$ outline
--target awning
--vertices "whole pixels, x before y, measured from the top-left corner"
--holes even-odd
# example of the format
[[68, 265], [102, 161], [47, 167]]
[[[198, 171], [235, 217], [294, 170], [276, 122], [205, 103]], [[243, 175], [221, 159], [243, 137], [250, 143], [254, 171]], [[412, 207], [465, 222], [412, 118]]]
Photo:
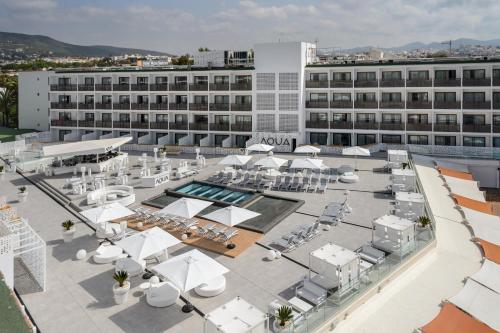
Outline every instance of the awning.
[[500, 294], [490, 289], [485, 287], [472, 279], [468, 279], [463, 288], [460, 292], [449, 300], [451, 302], [461, 309], [485, 324], [498, 331], [500, 331]]
[[469, 173], [467, 173], [451, 169], [442, 167], [438, 167], [438, 170], [442, 175], [447, 176], [453, 177], [466, 180], [474, 180], [472, 175]]
[[445, 303], [440, 312], [431, 322], [421, 328], [422, 333], [495, 333], [496, 331], [467, 314], [451, 303]]
[[482, 248], [484, 253], [484, 257], [489, 260], [498, 264], [500, 264], [500, 246], [496, 244], [483, 240], [484, 239], [477, 238], [477, 242], [481, 245]]
[[491, 203], [485, 202], [480, 201], [461, 196], [457, 194], [452, 195], [455, 200], [457, 204], [457, 205], [471, 209], [484, 213], [493, 215], [493, 211]]
[[444, 176], [445, 181], [453, 194], [457, 194], [468, 198], [483, 202], [486, 202], [484, 194], [481, 190], [480, 192], [478, 185], [476, 181], [467, 180], [446, 176]]
[[439, 168], [443, 168], [452, 169], [461, 172], [468, 173], [469, 171], [468, 166], [466, 165], [453, 162], [446, 161], [440, 160], [435, 160], [436, 164]]
[[44, 157], [58, 157], [97, 154], [104, 154], [111, 151], [132, 140], [132, 137], [126, 136], [127, 137], [112, 138], [108, 139], [96, 140], [82, 141], [46, 146], [43, 147], [43, 153]]
[[495, 244], [500, 244], [500, 223], [499, 221], [500, 217], [479, 212], [463, 207], [460, 208], [464, 213], [466, 221], [471, 227], [473, 230], [475, 237], [482, 239]]
[[486, 287], [500, 294], [500, 265], [489, 260], [485, 260], [480, 270], [471, 276], [470, 278], [481, 284]]

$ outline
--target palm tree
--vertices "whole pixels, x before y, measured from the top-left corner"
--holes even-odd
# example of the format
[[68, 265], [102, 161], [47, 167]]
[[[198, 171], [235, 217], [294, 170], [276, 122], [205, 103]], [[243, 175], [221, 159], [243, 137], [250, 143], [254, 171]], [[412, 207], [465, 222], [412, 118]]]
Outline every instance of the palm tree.
[[0, 92], [0, 111], [3, 112], [3, 125], [7, 127], [9, 126], [9, 117], [11, 108], [16, 105], [16, 95], [15, 90], [10, 87], [9, 87], [2, 90]]

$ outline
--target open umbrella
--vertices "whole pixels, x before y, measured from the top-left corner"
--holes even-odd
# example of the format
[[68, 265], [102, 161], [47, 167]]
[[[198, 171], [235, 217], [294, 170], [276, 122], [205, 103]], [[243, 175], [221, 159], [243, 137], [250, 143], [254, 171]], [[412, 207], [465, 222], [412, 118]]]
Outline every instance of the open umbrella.
[[88, 219], [95, 224], [103, 223], [135, 214], [135, 212], [131, 210], [119, 203], [116, 202], [83, 211], [79, 213], [84, 216]]
[[303, 159], [294, 159], [290, 165], [290, 169], [320, 169], [324, 168], [323, 161], [324, 160], [318, 159], [305, 158]]
[[155, 226], [152, 228], [125, 238], [114, 243], [121, 248], [135, 260], [140, 260], [161, 252], [170, 247], [180, 243], [178, 239], [171, 235], [167, 232]]
[[259, 160], [255, 163], [255, 165], [260, 166], [264, 168], [270, 168], [277, 169], [279, 168], [289, 160], [287, 160], [272, 156], [268, 156], [264, 158]]
[[321, 152], [320, 148], [315, 147], [310, 145], [303, 145], [305, 146], [300, 146], [295, 149], [294, 152], [299, 154], [301, 153], [312, 154], [313, 156]]
[[274, 149], [274, 146], [269, 145], [260, 143], [261, 144], [254, 144], [246, 148], [247, 152], [257, 151], [258, 152], [269, 152]]
[[223, 165], [237, 166], [241, 166], [245, 165], [251, 160], [252, 156], [244, 155], [228, 155], [220, 161], [217, 163]]
[[369, 156], [371, 155], [369, 150], [368, 149], [357, 146], [353, 146], [353, 147], [344, 148], [342, 151], [342, 155], [351, 156], [355, 156], [355, 170], [357, 170], [357, 157], [360, 156]]
[[161, 213], [179, 216], [186, 218], [191, 218], [204, 209], [212, 204], [212, 202], [197, 199], [189, 198], [182, 198], [170, 204], [159, 211]]
[[255, 217], [260, 216], [261, 214], [247, 209], [241, 208], [234, 206], [229, 206], [224, 208], [216, 210], [202, 217], [216, 222], [218, 222], [228, 226], [233, 226]]

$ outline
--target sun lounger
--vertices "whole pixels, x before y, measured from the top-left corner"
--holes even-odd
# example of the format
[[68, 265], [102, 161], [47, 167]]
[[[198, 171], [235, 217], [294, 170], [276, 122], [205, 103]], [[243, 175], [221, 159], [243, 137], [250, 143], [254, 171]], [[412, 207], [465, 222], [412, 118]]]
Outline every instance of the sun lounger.
[[219, 233], [217, 238], [218, 238], [219, 241], [224, 243], [225, 244], [232, 238], [236, 236], [238, 233], [239, 232], [235, 229], [229, 229]]
[[294, 236], [287, 240], [282, 239], [274, 240], [271, 245], [276, 245], [280, 248], [281, 252], [289, 252], [295, 249], [297, 245], [297, 236]]
[[280, 190], [286, 191], [290, 188], [291, 184], [291, 176], [285, 176], [284, 182], [280, 184], [279, 189]]
[[312, 178], [308, 187], [307, 192], [315, 192], [317, 190], [318, 186], [318, 178]]
[[290, 190], [293, 191], [299, 191], [300, 187], [301, 189], [301, 184], [300, 184], [298, 176], [297, 178], [296, 176], [293, 180], [292, 184], [290, 186]]
[[328, 180], [325, 178], [321, 178], [320, 180], [320, 184], [316, 191], [318, 192], [325, 193], [328, 186]]
[[360, 256], [362, 260], [363, 259], [373, 264], [378, 264], [382, 263], [385, 259], [385, 254], [383, 251], [376, 249], [373, 247], [369, 245], [363, 245], [361, 248], [356, 251]]
[[282, 182], [282, 178], [281, 176], [277, 176], [275, 181], [272, 187], [272, 190], [279, 190], [280, 187]]

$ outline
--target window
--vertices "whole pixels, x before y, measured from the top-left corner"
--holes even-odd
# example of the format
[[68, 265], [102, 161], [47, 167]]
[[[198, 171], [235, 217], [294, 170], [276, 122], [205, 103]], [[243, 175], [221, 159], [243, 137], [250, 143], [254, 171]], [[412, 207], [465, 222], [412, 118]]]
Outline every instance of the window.
[[457, 122], [457, 117], [456, 115], [448, 114], [438, 114], [440, 115], [436, 115], [436, 123], [439, 124], [456, 124]]
[[243, 104], [247, 105], [252, 104], [252, 97], [251, 95], [245, 96], [247, 95], [238, 95], [240, 96], [235, 96], [235, 103], [238, 104]]
[[228, 84], [229, 82], [229, 76], [214, 76], [214, 83], [217, 84]]
[[497, 103], [500, 102], [500, 92], [493, 92], [493, 101]]
[[101, 118], [103, 122], [110, 122], [112, 119], [112, 114], [110, 113], [102, 113]]
[[311, 80], [309, 81], [327, 81], [328, 79], [328, 74], [326, 73], [310, 73], [309, 79]]
[[94, 114], [92, 113], [85, 113], [85, 121], [94, 121]]
[[137, 84], [148, 84], [148, 77], [137, 77]]
[[426, 92], [412, 92], [408, 93], [408, 100], [412, 102], [427, 102], [428, 100], [428, 93]]
[[126, 95], [120, 95], [119, 98], [119, 103], [122, 104], [129, 104], [130, 102], [130, 96]]
[[240, 84], [251, 83], [252, 79], [253, 78], [249, 75], [238, 75], [236, 76], [235, 77], [235, 82], [236, 84]]
[[159, 104], [168, 104], [168, 95], [157, 95], [156, 98], [156, 103]]
[[235, 138], [235, 143], [236, 147], [243, 148], [247, 147], [246, 146], [246, 142], [251, 139], [251, 136], [243, 135], [236, 135]]
[[130, 132], [126, 132], [122, 131], [124, 132], [119, 132], [119, 136], [129, 136], [130, 134]]
[[408, 144], [423, 145], [428, 145], [428, 136], [426, 135], [408, 135]]
[[149, 102], [149, 96], [147, 95], [141, 95], [137, 96], [137, 103], [140, 104], [148, 104]]
[[382, 113], [382, 122], [384, 123], [397, 124], [401, 123], [401, 115], [399, 114], [392, 114]]
[[112, 102], [112, 96], [110, 95], [103, 95], [101, 99], [103, 104], [108, 104]]
[[466, 125], [484, 125], [485, 123], [485, 116], [483, 115], [463, 115], [463, 124]]
[[456, 146], [456, 137], [454, 136], [435, 136], [435, 145], [446, 146]]
[[310, 143], [316, 145], [327, 145], [328, 143], [328, 134], [326, 133], [310, 133]]
[[376, 101], [376, 94], [373, 92], [369, 92], [365, 93], [357, 93], [356, 96], [357, 101], [371, 102]]
[[143, 123], [148, 123], [149, 121], [149, 115], [147, 114], [138, 114], [137, 117], [138, 122]]
[[500, 137], [493, 137], [492, 143], [493, 145], [493, 147], [500, 147]]
[[217, 104], [228, 104], [229, 102], [229, 96], [227, 95], [218, 95], [214, 96], [214, 103]]
[[70, 83], [70, 78], [58, 78], [58, 85], [64, 86], [66, 85], [70, 85], [71, 81]]
[[463, 98], [464, 102], [484, 102], [485, 100], [485, 92], [464, 92], [463, 94]]
[[382, 93], [382, 101], [385, 102], [401, 102], [402, 98], [401, 93], [397, 92], [392, 92], [394, 93]]
[[336, 113], [332, 115], [332, 121], [335, 122], [344, 122], [349, 121], [349, 115], [346, 113]]
[[428, 122], [428, 115], [426, 114], [408, 114], [407, 118], [407, 122], [410, 124], [427, 124]]
[[493, 124], [493, 125], [497, 125], [496, 126], [500, 125], [500, 115], [493, 115], [493, 120], [492, 118]]
[[357, 122], [362, 122], [366, 123], [371, 122], [375, 122], [375, 114], [371, 113], [358, 113], [360, 114], [356, 114], [356, 118]]
[[87, 104], [93, 104], [94, 102], [94, 96], [92, 95], [85, 95], [84, 99], [84, 103]]
[[71, 97], [68, 95], [59, 95], [58, 98], [59, 103], [70, 103], [71, 101]]
[[456, 97], [456, 92], [436, 92], [435, 95], [435, 100], [439, 102], [456, 102], [457, 98]]
[[196, 95], [198, 96], [194, 96], [194, 103], [197, 104], [207, 104], [208, 102], [208, 96], [202, 96]]
[[194, 123], [201, 123], [205, 124], [208, 123], [208, 115], [194, 115], [193, 120]]
[[229, 122], [229, 116], [225, 115], [215, 115], [214, 118], [214, 123], [217, 124], [228, 124]]
[[59, 120], [71, 120], [72, 118], [72, 117], [70, 112], [59, 112]]
[[176, 114], [174, 117], [174, 122], [178, 124], [186, 124], [187, 122], [187, 115]]
[[463, 139], [463, 146], [478, 147], [484, 147], [486, 146], [486, 142], [485, 137], [474, 137], [464, 136]]
[[345, 133], [332, 133], [332, 141], [333, 145], [348, 146], [352, 145], [351, 144], [351, 134]]
[[383, 72], [382, 73], [382, 80], [400, 80], [402, 79], [402, 75], [401, 71], [385, 71]]
[[457, 78], [456, 74], [456, 70], [436, 70], [435, 73], [435, 79], [438, 80], [454, 80]]
[[194, 82], [194, 84], [204, 85], [208, 84], [208, 76], [194, 76], [193, 80]]
[[176, 95], [175, 98], [175, 103], [178, 104], [187, 104], [187, 99], [188, 101], [187, 95]]
[[349, 93], [334, 93], [333, 96], [333, 101], [346, 101], [350, 102], [351, 100], [351, 94]]
[[252, 123], [252, 116], [248, 116], [236, 115], [235, 118], [235, 123], [240, 124], [247, 124], [251, 125]]
[[376, 143], [376, 138], [375, 134], [357, 134], [357, 145], [361, 146], [365, 145], [374, 144]]
[[130, 120], [130, 115], [128, 114], [120, 113], [119, 116], [119, 121], [122, 122], [129, 122]]
[[155, 83], [158, 84], [164, 84], [168, 83], [168, 77], [164, 76], [157, 76], [159, 77], [155, 77]]
[[332, 77], [333, 81], [350, 81], [352, 80], [350, 72], [334, 72], [333, 74], [332, 72]]
[[328, 94], [326, 93], [311, 93], [310, 96], [310, 101], [318, 101], [327, 102], [328, 100]]
[[178, 145], [180, 140], [188, 135], [184, 133], [175, 133], [174, 138], [174, 144], [177, 145]]
[[376, 79], [376, 73], [374, 72], [358, 72], [357, 75], [357, 80], [360, 81], [375, 81]]
[[205, 138], [207, 136], [204, 134], [195, 134], [194, 137], [194, 145], [196, 146], [200, 146], [200, 144], [201, 140]]
[[428, 80], [429, 78], [429, 72], [427, 71], [409, 71], [408, 74], [409, 80]]
[[214, 145], [217, 147], [222, 147], [223, 141], [229, 137], [228, 135], [215, 135], [214, 138]]
[[473, 69], [471, 70], [464, 70], [463, 73], [463, 78], [466, 79], [485, 79], [485, 69]]
[[87, 85], [94, 85], [94, 78], [92, 77], [85, 77], [84, 80], [84, 84]]
[[118, 78], [118, 82], [121, 86], [121, 84], [127, 85], [125, 84], [129, 84], [129, 77], [120, 77]]
[[183, 85], [187, 84], [187, 76], [175, 76], [174, 80], [175, 84], [181, 85], [185, 84]]
[[166, 114], [156, 114], [156, 122], [160, 122], [164, 123], [168, 122], [168, 115]]
[[381, 139], [382, 141], [382, 143], [391, 144], [401, 144], [401, 135], [393, 135], [383, 134]]
[[138, 138], [145, 136], [149, 134], [148, 132], [138, 132], [137, 135]]
[[310, 121], [313, 122], [317, 123], [318, 122], [324, 122], [328, 121], [328, 117], [327, 113], [311, 113], [310, 116]]
[[110, 85], [112, 82], [112, 78], [110, 77], [102, 77], [101, 81], [102, 85]]
[[500, 79], [500, 69], [493, 69], [493, 78], [498, 79]]

